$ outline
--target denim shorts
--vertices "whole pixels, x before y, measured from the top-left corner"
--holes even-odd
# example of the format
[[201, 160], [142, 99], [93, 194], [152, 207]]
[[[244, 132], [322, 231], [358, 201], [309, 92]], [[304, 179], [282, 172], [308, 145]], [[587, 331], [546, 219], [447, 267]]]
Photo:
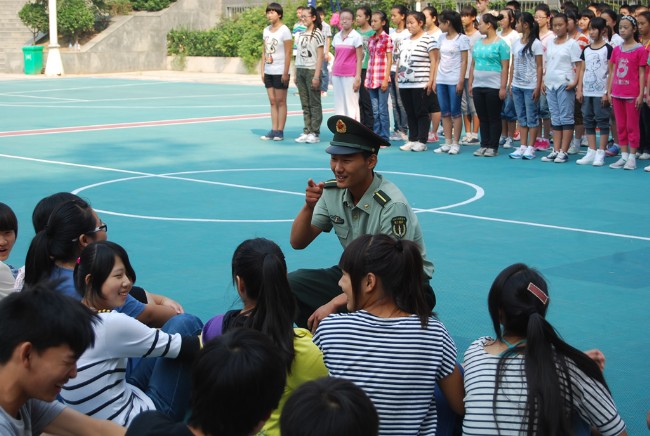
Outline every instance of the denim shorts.
[[523, 89], [525, 88], [512, 87], [513, 99], [518, 121], [521, 127], [539, 127], [538, 103], [533, 100], [533, 89]]
[[462, 94], [461, 103], [461, 111], [463, 115], [467, 115], [476, 116], [476, 111], [474, 103], [473, 98], [469, 97], [469, 79], [465, 78], [464, 81], [464, 89]]
[[438, 100], [440, 108], [441, 116], [449, 116], [456, 118], [461, 116], [461, 96], [456, 94], [456, 85], [449, 85], [437, 84], [436, 87]]
[[503, 103], [501, 114], [501, 119], [507, 121], [512, 122], [517, 120], [517, 113], [515, 108], [514, 99], [510, 92], [506, 92], [506, 98]]
[[567, 90], [566, 85], [562, 85], [556, 89], [547, 89], [547, 98], [551, 116], [551, 123], [555, 131], [557, 129], [567, 130], [574, 127], [575, 121], [574, 117], [575, 101], [575, 88], [571, 90]]

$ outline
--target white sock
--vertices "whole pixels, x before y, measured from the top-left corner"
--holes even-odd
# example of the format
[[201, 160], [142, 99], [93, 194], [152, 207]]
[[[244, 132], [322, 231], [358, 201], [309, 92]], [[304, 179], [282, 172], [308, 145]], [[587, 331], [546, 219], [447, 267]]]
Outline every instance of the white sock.
[[629, 157], [630, 154], [627, 152], [623, 152], [622, 151], [621, 156], [622, 159], [627, 161]]

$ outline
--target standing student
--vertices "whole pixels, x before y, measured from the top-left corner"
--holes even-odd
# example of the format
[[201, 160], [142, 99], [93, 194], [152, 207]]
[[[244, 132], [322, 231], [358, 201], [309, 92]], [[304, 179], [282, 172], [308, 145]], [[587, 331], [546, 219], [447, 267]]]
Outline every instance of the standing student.
[[323, 37], [325, 42], [323, 59], [321, 69], [321, 96], [326, 98], [329, 85], [329, 70], [328, 65], [329, 61], [330, 47], [332, 39], [332, 35], [331, 26], [327, 23], [324, 9], [320, 6], [316, 8], [321, 20]]
[[437, 153], [447, 153], [454, 155], [460, 153], [460, 137], [462, 128], [461, 105], [461, 98], [464, 88], [465, 78], [470, 40], [463, 32], [460, 14], [454, 11], [446, 10], [440, 14], [440, 27], [443, 32], [439, 39], [440, 53], [440, 60], [435, 80], [437, 93], [441, 111], [442, 122], [445, 136], [445, 144], [433, 151]]
[[538, 108], [538, 102], [541, 92], [543, 72], [543, 48], [538, 36], [538, 26], [530, 12], [523, 12], [519, 20], [519, 27], [522, 33], [521, 39], [513, 41], [512, 58], [513, 65], [510, 73], [511, 77], [510, 81], [512, 94], [520, 127], [520, 145], [519, 149], [510, 154], [509, 158], [531, 160], [535, 158], [535, 149], [534, 145], [539, 127]]
[[636, 169], [636, 154], [639, 144], [640, 131], [639, 127], [640, 109], [643, 102], [644, 88], [646, 83], [645, 72], [648, 57], [648, 53], [643, 46], [636, 40], [638, 33], [636, 18], [629, 16], [623, 16], [619, 25], [619, 32], [625, 43], [614, 48], [610, 61], [609, 68], [608, 92], [615, 116], [619, 121], [616, 126], [621, 154], [621, 158], [616, 162], [610, 165], [610, 168], [632, 170]]
[[302, 143], [320, 143], [320, 127], [323, 119], [321, 100], [320, 85], [321, 65], [323, 58], [324, 37], [321, 30], [321, 20], [315, 8], [311, 6], [303, 9], [302, 19], [307, 29], [298, 36], [297, 45], [295, 82], [299, 90], [304, 122], [303, 133], [294, 141]]
[[[584, 126], [581, 101], [576, 98], [574, 111], [575, 127], [574, 125], [575, 136], [570, 145], [568, 152], [570, 155], [579, 153], [581, 145], [587, 145]], [[568, 20], [568, 35], [577, 42], [582, 52], [588, 46], [590, 42], [587, 34], [582, 33], [577, 26], [577, 18], [575, 12], [570, 10], [566, 13]]]
[[342, 274], [339, 283], [347, 299], [346, 306], [349, 313], [332, 314], [321, 321], [314, 336], [314, 342], [323, 352], [325, 364], [328, 368], [331, 376], [348, 379], [364, 390], [373, 402], [379, 415], [380, 435], [393, 435], [435, 434], [438, 418], [434, 391], [438, 385], [455, 413], [463, 414], [463, 399], [462, 376], [456, 364], [456, 347], [444, 325], [431, 315], [423, 290], [422, 258], [415, 242], [394, 239], [385, 234], [371, 235], [366, 234], [355, 239], [345, 250], [339, 263]]
[[553, 151], [549, 155], [542, 158], [544, 162], [564, 163], [568, 161], [568, 156], [567, 152], [571, 141], [574, 128], [575, 90], [579, 82], [580, 78], [575, 69], [580, 67], [582, 61], [580, 57], [582, 52], [576, 41], [568, 36], [567, 25], [568, 20], [566, 14], [560, 13], [553, 17], [553, 29], [556, 36], [547, 46], [547, 59], [546, 72], [544, 76], [544, 87], [546, 91], [554, 137]]
[[[581, 70], [582, 78], [577, 89], [577, 100], [582, 101], [582, 110], [588, 144], [587, 154], [575, 162], [580, 165], [604, 166], [605, 151], [609, 137], [611, 110], [607, 90], [609, 63], [613, 49], [606, 41], [607, 30], [605, 21], [601, 16], [591, 19], [589, 26], [589, 36], [594, 42], [587, 46], [581, 55], [584, 66]], [[596, 147], [596, 128], [600, 128], [600, 146]]]
[[485, 36], [474, 45], [469, 79], [470, 93], [474, 101], [480, 123], [481, 143], [479, 149], [474, 152], [474, 156], [493, 157], [498, 154], [499, 138], [501, 131], [501, 109], [507, 93], [507, 86], [510, 56], [510, 50], [507, 43], [496, 34], [498, 22], [503, 19], [502, 15], [495, 16], [491, 14], [483, 14], [478, 26], [479, 32]]
[[[82, 304], [99, 315], [101, 322], [94, 325], [96, 339], [95, 344], [84, 352], [79, 359], [76, 379], [66, 382], [61, 393], [61, 401], [78, 411], [93, 417], [110, 420], [127, 427], [135, 416], [145, 410], [157, 410], [177, 421], [182, 420], [189, 408], [191, 364], [200, 349], [201, 320], [191, 315], [182, 314], [172, 318], [160, 329], [151, 328], [115, 310], [124, 304], [136, 277], [126, 252], [120, 245], [107, 241], [100, 241], [88, 245], [80, 255], [74, 274], [75, 287], [80, 295]], [[137, 365], [127, 367], [127, 358], [142, 358]]]
[[410, 33], [406, 28], [406, 16], [409, 10], [403, 5], [394, 5], [391, 9], [391, 21], [396, 27], [390, 31], [390, 36], [393, 41], [393, 57], [391, 67], [390, 96], [392, 101], [394, 124], [394, 130], [389, 139], [392, 141], [408, 140], [407, 132], [408, 130], [408, 124], [407, 115], [405, 110], [397, 87], [396, 70], [396, 66], [399, 59], [401, 46], [401, 41], [406, 38], [410, 37]]
[[[437, 43], [443, 31], [438, 27], [438, 13], [435, 7], [431, 6], [427, 6], [423, 10], [426, 19], [425, 30]], [[427, 139], [427, 142], [439, 142], [439, 137], [437, 131], [440, 124], [441, 116], [439, 104], [437, 95], [434, 88], [432, 95], [432, 101], [431, 105], [433, 110], [438, 109], [430, 114], [432, 126]]]
[[257, 330], [269, 337], [280, 352], [283, 365], [287, 374], [285, 388], [279, 403], [263, 426], [264, 435], [280, 435], [279, 421], [283, 406], [294, 390], [304, 383], [328, 375], [327, 370], [323, 362], [322, 354], [312, 341], [312, 335], [308, 330], [293, 327], [296, 305], [287, 276], [287, 268], [284, 254], [278, 245], [268, 239], [256, 238], [243, 241], [235, 250], [232, 260], [232, 279], [243, 305], [243, 309], [236, 309], [211, 318], [205, 325], [202, 332], [203, 341], [207, 342], [228, 332], [242, 327]]
[[358, 121], [360, 117], [359, 110], [359, 97], [358, 93], [361, 82], [361, 70], [363, 58], [363, 40], [360, 34], [352, 28], [354, 17], [352, 10], [345, 8], [340, 11], [340, 21], [341, 29], [334, 37], [332, 44], [335, 50], [335, 58], [332, 70], [332, 81], [335, 92], [335, 114], [348, 116]]
[[[555, 36], [551, 28], [551, 18], [550, 9], [547, 4], [542, 3], [536, 7], [534, 16], [539, 28], [539, 39], [542, 44], [544, 53], [543, 58], [544, 74], [546, 74], [547, 54], [548, 44], [553, 40]], [[551, 131], [551, 124], [549, 108], [546, 93], [543, 88], [538, 103], [539, 116], [541, 120], [541, 128], [538, 132], [539, 136], [534, 145], [537, 150], [547, 150], [550, 146], [549, 138], [552, 138]]]
[[375, 33], [370, 24], [372, 13], [371, 9], [366, 6], [356, 9], [356, 20], [357, 30], [363, 39], [363, 57], [361, 73], [361, 84], [359, 90], [359, 96], [360, 118], [361, 123], [370, 129], [374, 128], [374, 119], [370, 95], [365, 85], [366, 78], [369, 59], [368, 44], [369, 38]]
[[[516, 125], [517, 115], [511, 91], [511, 83], [508, 81], [506, 97], [503, 103], [501, 115], [502, 122], [501, 135], [499, 139], [499, 145], [505, 149], [512, 148], [516, 129]], [[507, 43], [511, 53], [512, 51], [513, 42], [519, 39], [521, 36], [515, 29], [518, 15], [512, 9], [506, 8], [499, 13], [504, 17], [499, 23], [500, 29], [496, 34]], [[509, 70], [512, 70], [512, 64], [509, 64]]]
[[262, 80], [266, 88], [271, 108], [272, 130], [259, 139], [280, 141], [284, 139], [284, 128], [286, 123], [287, 111], [286, 99], [290, 80], [289, 73], [291, 58], [290, 54], [292, 43], [291, 33], [286, 25], [282, 24], [283, 8], [279, 3], [270, 3], [266, 9], [266, 16], [270, 23], [263, 31], [263, 37], [264, 41], [262, 63]]
[[423, 12], [410, 12], [407, 17], [407, 28], [411, 34], [410, 38], [402, 40], [402, 46], [397, 68], [397, 78], [399, 85], [399, 92], [407, 114], [409, 129], [409, 141], [399, 148], [404, 151], [426, 151], [430, 122], [429, 112], [432, 89], [435, 78], [438, 60], [438, 42], [432, 39], [430, 35], [424, 31], [425, 18]]
[[[639, 160], [650, 160], [650, 107], [644, 102], [641, 108], [640, 125], [640, 141], [638, 153], [639, 153]], [[640, 36], [640, 41], [646, 50], [646, 51], [650, 51], [650, 12], [646, 11], [638, 13], [637, 20]], [[648, 88], [646, 85], [646, 97], [648, 94]], [[650, 77], [647, 73], [646, 76]]]
[[611, 31], [611, 35], [608, 35], [609, 40], [609, 44], [614, 48], [623, 44], [624, 40], [620, 34], [619, 36], [619, 16], [614, 10], [610, 9], [606, 9], [599, 15], [605, 20], [607, 25]]
[[296, 9], [297, 20], [294, 25], [292, 29], [293, 43], [293, 55], [295, 59], [297, 52], [297, 43], [299, 35], [307, 29], [303, 21], [302, 17], [302, 13], [305, 8], [304, 6], [298, 6]]
[[473, 6], [467, 5], [461, 9], [461, 21], [464, 33], [469, 39], [469, 44], [467, 68], [465, 73], [463, 93], [461, 99], [461, 110], [464, 122], [465, 135], [459, 143], [467, 145], [474, 145], [479, 143], [478, 137], [479, 127], [479, 119], [477, 115], [473, 99], [470, 95], [469, 90], [469, 74], [472, 61], [472, 50], [475, 43], [483, 37], [477, 29], [477, 11]]
[[388, 34], [388, 27], [386, 14], [382, 11], [376, 11], [372, 13], [371, 26], [375, 34], [370, 37], [368, 44], [369, 59], [368, 62], [368, 69], [365, 82], [365, 86], [368, 90], [370, 96], [373, 113], [374, 124], [373, 131], [385, 141], [389, 141], [390, 123], [388, 108], [389, 86], [392, 60], [393, 46], [392, 40]]
[[547, 283], [537, 271], [523, 264], [514, 264], [501, 271], [492, 284], [488, 296], [488, 308], [496, 337], [480, 337], [472, 343], [464, 354], [465, 414], [463, 424], [463, 435], [514, 434], [545, 435], [576, 434], [576, 421], [583, 420], [599, 430], [601, 434], [627, 436], [626, 427], [617, 410], [602, 372], [597, 363], [586, 354], [563, 341], [546, 317], [550, 301]]

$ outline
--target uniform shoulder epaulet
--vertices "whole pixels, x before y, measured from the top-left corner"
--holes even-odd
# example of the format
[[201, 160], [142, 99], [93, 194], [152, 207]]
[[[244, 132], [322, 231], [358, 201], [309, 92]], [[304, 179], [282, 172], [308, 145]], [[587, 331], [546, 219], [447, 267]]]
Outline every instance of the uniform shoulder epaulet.
[[337, 184], [336, 179], [332, 179], [325, 182], [324, 187], [326, 189], [336, 188], [337, 186]]
[[386, 205], [391, 199], [386, 193], [381, 190], [379, 190], [374, 193], [373, 197], [382, 207]]

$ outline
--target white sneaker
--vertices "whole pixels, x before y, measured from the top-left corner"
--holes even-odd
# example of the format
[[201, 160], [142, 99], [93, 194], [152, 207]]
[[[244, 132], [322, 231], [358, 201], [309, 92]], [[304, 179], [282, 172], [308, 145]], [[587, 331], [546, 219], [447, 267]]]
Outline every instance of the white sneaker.
[[610, 168], [615, 169], [620, 169], [624, 167], [626, 163], [626, 159], [623, 159], [622, 156], [619, 160], [614, 163], [609, 165]]
[[401, 151], [411, 151], [414, 144], [414, 142], [410, 142], [410, 141], [399, 147]]
[[445, 144], [439, 147], [434, 150], [434, 153], [446, 153], [450, 151], [451, 147], [451, 145]]
[[513, 159], [521, 159], [526, 151], [527, 150], [527, 146], [523, 145], [513, 152], [509, 154], [509, 157]]
[[400, 133], [396, 131], [395, 131], [390, 135], [389, 140], [392, 141], [401, 141], [402, 139], [402, 137]]
[[589, 165], [593, 164], [596, 156], [596, 151], [592, 149], [588, 149], [586, 155], [580, 159], [579, 159], [575, 162], [579, 165]]
[[583, 135], [580, 142], [580, 146], [584, 147], [588, 147], [588, 140], [586, 136], [587, 135]]
[[295, 139], [295, 142], [302, 143], [308, 142], [307, 141], [307, 139], [309, 135], [305, 133], [302, 133], [299, 137]]
[[513, 139], [511, 137], [507, 137], [504, 142], [503, 144], [503, 148], [506, 149], [512, 148], [513, 143]]
[[632, 154], [631, 153], [623, 168], [626, 170], [635, 170], [636, 168], [636, 157]]
[[569, 148], [567, 152], [570, 155], [578, 154], [580, 150], [580, 141], [576, 139], [573, 139]]
[[459, 154], [460, 150], [460, 145], [458, 144], [452, 144], [448, 152], [448, 154], [452, 155], [456, 155]]
[[472, 138], [472, 136], [468, 134], [467, 133], [460, 141], [460, 143], [464, 145], [465, 144], [469, 143], [469, 142]]
[[528, 160], [536, 159], [535, 148], [534, 146], [527, 146], [525, 153], [523, 155], [523, 159]]
[[422, 143], [418, 141], [412, 143], [411, 151], [416, 152], [420, 152], [427, 151], [428, 149], [427, 145]]
[[650, 166], [646, 166], [644, 169], [645, 172], [650, 172]]
[[507, 137], [503, 135], [501, 135], [499, 139], [499, 146], [503, 146], [505, 144]]
[[650, 153], [644, 152], [638, 158], [638, 159], [643, 160], [650, 160]]
[[436, 133], [440, 136], [444, 136], [444, 129], [441, 125]]
[[603, 166], [604, 164], [605, 155], [605, 151], [600, 149], [595, 152], [595, 155], [594, 160], [592, 165], [595, 166]]
[[320, 141], [319, 135], [318, 135], [311, 133], [309, 133], [307, 138], [305, 142], [308, 143], [312, 144], [319, 143]]

